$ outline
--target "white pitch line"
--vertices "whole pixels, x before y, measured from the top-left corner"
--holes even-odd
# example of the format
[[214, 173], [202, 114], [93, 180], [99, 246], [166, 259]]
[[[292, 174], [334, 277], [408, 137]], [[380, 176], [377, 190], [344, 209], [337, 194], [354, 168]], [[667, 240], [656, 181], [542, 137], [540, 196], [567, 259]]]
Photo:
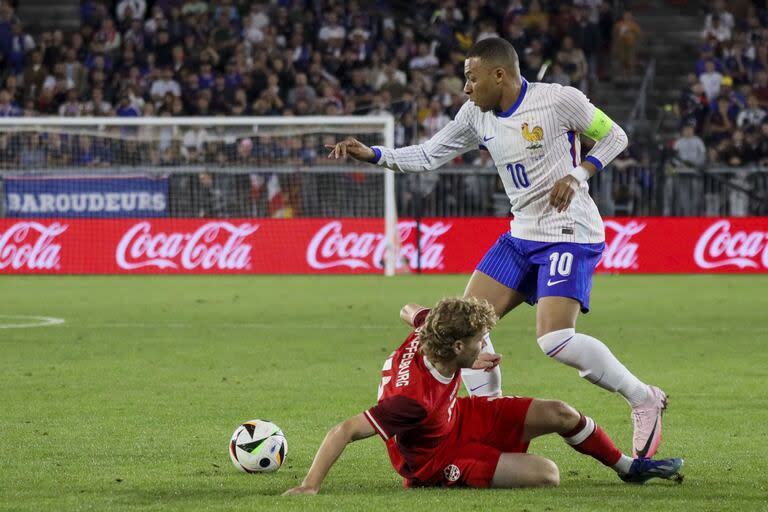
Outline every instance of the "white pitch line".
[[[23, 328], [30, 328], [54, 326], [64, 324], [66, 321], [62, 318], [39, 316], [23, 315], [0, 315], [0, 329]], [[23, 320], [31, 320], [31, 322], [17, 323], [2, 323], [2, 319]]]
[[235, 329], [246, 328], [274, 328], [297, 329], [317, 329], [336, 330], [353, 329], [357, 330], [361, 329], [376, 330], [397, 328], [404, 327], [395, 323], [387, 325], [371, 325], [373, 324], [361, 325], [350, 324], [344, 325], [313, 324], [259, 323], [229, 323], [207, 324], [203, 326], [198, 324], [168, 323], [100, 323], [98, 324], [69, 324], [75, 327], [98, 328], [193, 328], [197, 329], [202, 327], [217, 328], [231, 328]]
[[[205, 327], [218, 329], [223, 328], [235, 329], [250, 328], [268, 328], [314, 330], [377, 330], [398, 329], [405, 328], [403, 324], [396, 322], [388, 324], [316, 324], [294, 323], [261, 323], [249, 322], [211, 323], [201, 325], [197, 323], [166, 323], [158, 322], [152, 323], [140, 322], [92, 323], [79, 323], [70, 321], [67, 326], [85, 328], [175, 328], [184, 329]], [[768, 326], [724, 326], [713, 327], [693, 326], [659, 327], [646, 325], [626, 326], [620, 327], [619, 334], [623, 331], [642, 332], [668, 332], [672, 333], [727, 332], [768, 333]], [[527, 326], [517, 328], [524, 332], [534, 332], [535, 328]], [[615, 334], [615, 329], [600, 329], [600, 332]]]

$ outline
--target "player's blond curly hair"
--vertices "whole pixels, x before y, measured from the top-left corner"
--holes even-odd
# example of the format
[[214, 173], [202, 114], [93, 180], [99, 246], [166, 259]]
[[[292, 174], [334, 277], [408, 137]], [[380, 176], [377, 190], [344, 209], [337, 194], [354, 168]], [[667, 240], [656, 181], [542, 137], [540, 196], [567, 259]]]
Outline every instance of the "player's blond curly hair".
[[448, 297], [441, 300], [432, 308], [419, 332], [420, 346], [422, 352], [428, 356], [450, 362], [454, 357], [453, 346], [455, 341], [470, 338], [481, 332], [485, 332], [491, 329], [496, 323], [497, 317], [493, 308], [487, 301], [475, 298]]

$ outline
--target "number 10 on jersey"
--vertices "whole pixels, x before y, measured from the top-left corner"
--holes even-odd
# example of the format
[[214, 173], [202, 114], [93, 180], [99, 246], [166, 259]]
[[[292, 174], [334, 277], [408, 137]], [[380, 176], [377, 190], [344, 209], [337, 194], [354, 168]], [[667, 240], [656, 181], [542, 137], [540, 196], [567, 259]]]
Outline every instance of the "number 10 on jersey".
[[507, 164], [506, 168], [509, 172], [512, 178], [514, 184], [517, 189], [530, 187], [530, 183], [526, 173], [525, 168], [520, 162], [515, 164]]

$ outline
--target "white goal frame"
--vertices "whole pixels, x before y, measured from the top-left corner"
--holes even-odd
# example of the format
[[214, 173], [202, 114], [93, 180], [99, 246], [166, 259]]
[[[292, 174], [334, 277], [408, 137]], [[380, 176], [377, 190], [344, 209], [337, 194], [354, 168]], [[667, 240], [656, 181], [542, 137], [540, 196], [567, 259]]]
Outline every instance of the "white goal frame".
[[[377, 115], [375, 116], [317, 116], [283, 117], [274, 116], [208, 117], [62, 117], [55, 116], [35, 117], [0, 117], [0, 132], [10, 131], [35, 130], [43, 131], [58, 127], [62, 129], [82, 127], [170, 127], [195, 126], [205, 128], [215, 126], [243, 127], [252, 126], [254, 135], [258, 135], [259, 127], [297, 127], [297, 132], [308, 131], [315, 133], [338, 133], [338, 127], [371, 127], [368, 133], [379, 132], [384, 146], [394, 147], [394, 118], [390, 115]], [[384, 274], [388, 276], [395, 276], [396, 258], [399, 247], [395, 193], [395, 172], [384, 169], [384, 228], [386, 243]], [[350, 131], [349, 136], [356, 135]]]

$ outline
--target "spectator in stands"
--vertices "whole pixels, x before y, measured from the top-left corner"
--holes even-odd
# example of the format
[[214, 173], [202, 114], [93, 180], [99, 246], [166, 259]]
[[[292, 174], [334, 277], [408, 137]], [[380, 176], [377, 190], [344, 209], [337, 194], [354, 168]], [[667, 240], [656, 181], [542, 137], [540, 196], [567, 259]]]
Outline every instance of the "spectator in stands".
[[722, 45], [723, 69], [724, 73], [732, 77], [735, 83], [739, 85], [748, 84], [750, 79], [751, 64], [745, 56], [743, 45], [740, 41], [727, 42]]
[[701, 131], [709, 113], [709, 101], [705, 94], [703, 85], [698, 80], [695, 74], [691, 73], [688, 77], [688, 85], [683, 91], [678, 106], [679, 115], [683, 125], [688, 124], [694, 124], [696, 133]]
[[705, 63], [705, 71], [699, 76], [699, 80], [703, 86], [705, 95], [709, 101], [713, 101], [719, 96], [723, 78], [723, 75], [715, 69], [715, 61], [710, 60]]
[[12, 97], [10, 93], [7, 89], [2, 89], [0, 92], [0, 117], [16, 117], [21, 115], [21, 111], [19, 107], [12, 101]]
[[662, 189], [663, 197], [663, 215], [692, 215], [697, 213], [704, 199], [702, 182], [698, 177], [697, 171], [707, 162], [707, 151], [703, 141], [694, 133], [694, 124], [688, 124], [683, 127], [681, 134], [672, 147], [674, 151], [675, 161], [666, 167]]
[[293, 107], [300, 101], [305, 101], [310, 108], [314, 108], [314, 105], [317, 98], [317, 94], [314, 88], [310, 85], [308, 85], [307, 75], [301, 72], [296, 74], [295, 83], [294, 87], [288, 91], [287, 100], [287, 104]]
[[563, 39], [561, 48], [556, 57], [556, 61], [569, 76], [571, 84], [583, 91], [587, 93], [587, 82], [588, 64], [584, 53], [581, 49], [574, 46], [573, 38], [567, 36]]
[[167, 28], [167, 20], [162, 8], [156, 4], [152, 9], [152, 14], [149, 20], [144, 23], [144, 32], [147, 38], [152, 39], [158, 31]]
[[731, 30], [728, 26], [722, 23], [719, 15], [716, 14], [709, 17], [710, 23], [702, 32], [702, 38], [706, 41], [713, 40], [721, 44], [731, 40], [732, 35]]
[[77, 90], [73, 87], [68, 90], [66, 94], [66, 100], [59, 106], [58, 113], [60, 116], [71, 117], [77, 117], [81, 115], [83, 111], [83, 105], [79, 100]]
[[0, 132], [0, 169], [18, 169], [18, 156], [17, 145], [13, 143], [9, 133], [5, 132]]
[[706, 148], [702, 139], [696, 135], [694, 130], [695, 126], [691, 124], [687, 124], [683, 128], [681, 135], [674, 143], [673, 148], [675, 152], [675, 156], [681, 161], [687, 165], [696, 168], [701, 167], [706, 162], [707, 156]]
[[418, 54], [410, 59], [409, 64], [409, 69], [414, 70], [424, 71], [429, 73], [435, 70], [439, 64], [437, 57], [431, 52], [429, 45], [425, 43], [418, 44]]
[[705, 140], [708, 146], [713, 147], [719, 146], [721, 142], [729, 138], [734, 129], [734, 122], [729, 113], [729, 102], [726, 97], [721, 96], [717, 98], [716, 108], [710, 113], [704, 129]]
[[719, 159], [731, 166], [742, 166], [753, 162], [757, 157], [747, 143], [745, 134], [743, 130], [737, 129], [733, 133], [729, 139], [725, 139], [719, 148]]
[[45, 38], [44, 42], [41, 42], [41, 48], [43, 52], [43, 64], [50, 69], [63, 60], [64, 52], [64, 38], [62, 30], [54, 30], [56, 31], [44, 33]]
[[532, 39], [529, 46], [524, 49], [521, 65], [521, 72], [525, 78], [530, 81], [534, 80], [544, 61], [544, 55], [542, 45], [540, 39]]
[[125, 22], [130, 22], [134, 20], [143, 20], [145, 16], [147, 6], [145, 0], [120, 0], [116, 7], [116, 14], [118, 22], [122, 25]]
[[42, 85], [48, 74], [48, 70], [43, 64], [43, 56], [41, 51], [37, 50], [33, 50], [30, 55], [30, 60], [24, 69], [23, 76], [23, 83], [26, 90], [27, 96], [33, 98], [42, 92]]
[[735, 121], [738, 114], [741, 109], [746, 108], [746, 97], [734, 87], [734, 83], [731, 77], [727, 76], [724, 76], [721, 82], [720, 96], [727, 98], [729, 102], [728, 112], [730, 117]]
[[367, 84], [365, 73], [363, 69], [355, 69], [352, 73], [352, 81], [345, 89], [345, 94], [359, 106], [365, 106], [369, 105], [373, 97], [373, 89]]
[[66, 49], [64, 60], [64, 70], [66, 77], [74, 83], [78, 94], [82, 94], [86, 84], [87, 78], [87, 73], [85, 67], [77, 59], [77, 55], [75, 49], [70, 47]]
[[141, 20], [137, 19], [133, 19], [130, 23], [129, 28], [125, 30], [122, 37], [124, 44], [128, 44], [132, 45], [134, 50], [139, 52], [143, 52], [147, 45], [147, 39], [144, 31], [144, 27]]
[[637, 47], [643, 32], [630, 11], [625, 11], [621, 19], [613, 26], [613, 39], [615, 47], [616, 63], [614, 67], [616, 73], [626, 80], [630, 79], [634, 75], [636, 59]]
[[36, 133], [24, 137], [24, 143], [23, 143], [19, 158], [19, 166], [23, 169], [44, 169], [47, 161], [45, 149], [41, 144], [40, 135]]
[[149, 92], [151, 99], [155, 102], [156, 106], [161, 102], [166, 94], [169, 93], [175, 96], [181, 96], [181, 89], [179, 83], [174, 79], [172, 70], [169, 66], [162, 69], [160, 78], [152, 82]]
[[424, 129], [424, 137], [430, 138], [436, 134], [436, 133], [450, 122], [450, 118], [445, 113], [439, 99], [433, 98], [430, 103], [429, 108], [429, 113], [422, 122], [422, 125]]
[[[31, 35], [23, 31], [22, 23], [15, 19], [11, 26], [12, 34], [10, 40], [10, 44], [7, 49], [8, 53], [8, 61], [14, 73], [19, 74], [24, 70], [27, 64], [27, 54], [36, 47], [35, 42]], [[40, 58], [42, 61], [42, 54]]]
[[107, 101], [104, 97], [103, 91], [100, 89], [93, 89], [91, 92], [91, 99], [84, 104], [83, 109], [83, 116], [92, 116], [96, 117], [101, 116], [108, 116], [112, 115], [113, 111], [111, 103]]
[[[405, 72], [398, 68], [398, 61], [393, 59], [387, 63], [383, 71], [373, 78], [373, 89], [377, 91], [388, 91], [392, 98], [399, 99], [405, 93], [408, 83], [407, 76]], [[448, 73], [452, 73], [453, 69], [452, 64], [447, 63], [448, 70], [445, 76], [449, 76]]]
[[115, 110], [115, 114], [120, 117], [141, 117], [141, 109], [135, 105], [131, 102], [131, 98], [128, 92], [124, 92], [120, 97], [118, 104]]
[[114, 54], [118, 52], [121, 46], [122, 39], [120, 34], [114, 25], [114, 21], [110, 18], [106, 18], [102, 23], [100, 30], [95, 34], [94, 39], [100, 42], [103, 48], [103, 51], [109, 54]]
[[565, 72], [559, 62], [554, 62], [549, 70], [548, 75], [548, 81], [551, 83], [556, 83], [560, 84], [564, 86], [570, 86], [572, 83], [569, 74]]
[[55, 132], [45, 134], [47, 161], [47, 166], [50, 168], [63, 167], [70, 164], [70, 159], [71, 155], [68, 147], [66, 147], [62, 141], [61, 135]]
[[736, 125], [741, 129], [748, 130], [752, 128], [758, 128], [766, 117], [766, 110], [760, 107], [757, 98], [754, 94], [750, 94], [747, 99], [747, 108], [740, 111], [736, 119]]
[[735, 23], [733, 15], [725, 9], [725, 4], [724, 0], [715, 0], [714, 3], [712, 12], [708, 14], [705, 19], [705, 30], [710, 29], [715, 24], [716, 20], [720, 22], [722, 26], [730, 31], [734, 30], [735, 26]]

